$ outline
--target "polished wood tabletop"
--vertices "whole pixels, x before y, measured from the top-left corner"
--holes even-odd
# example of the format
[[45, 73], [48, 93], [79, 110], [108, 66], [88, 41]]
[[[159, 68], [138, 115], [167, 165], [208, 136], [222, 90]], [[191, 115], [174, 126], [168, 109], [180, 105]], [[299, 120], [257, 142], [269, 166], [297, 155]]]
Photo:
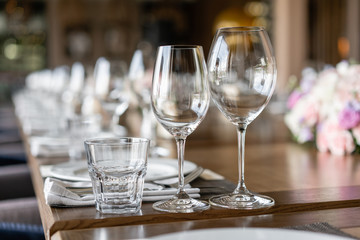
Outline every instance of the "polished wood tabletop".
[[[250, 190], [268, 195], [275, 199], [276, 205], [269, 209], [247, 211], [215, 208], [199, 213], [181, 214], [175, 214], [158, 212], [152, 209], [152, 203], [144, 203], [140, 214], [127, 216], [112, 214], [108, 215], [97, 212], [94, 207], [52, 208], [46, 205], [43, 190], [43, 179], [40, 174], [39, 166], [64, 161], [68, 159], [38, 158], [31, 156], [25, 137], [25, 144], [27, 148], [33, 183], [38, 201], [44, 229], [47, 239], [122, 239], [127, 238], [140, 239], [166, 233], [195, 229], [219, 227], [282, 227], [321, 222], [327, 222], [358, 237], [360, 237], [360, 180], [360, 155], [337, 156], [318, 152], [314, 146], [301, 145], [293, 142], [284, 124], [282, 115], [273, 115], [265, 112], [249, 126], [246, 139], [245, 168], [245, 178], [247, 186]], [[199, 128], [187, 140], [185, 154], [186, 159], [225, 177], [226, 180], [212, 180], [206, 181], [209, 186], [216, 186], [230, 192], [238, 180], [237, 163], [237, 148], [235, 127], [229, 124], [215, 111], [210, 111], [209, 116]], [[163, 143], [175, 152], [173, 139], [166, 140], [162, 139]], [[204, 196], [210, 196], [208, 191]]]
[[252, 227], [269, 228], [288, 228], [294, 226], [309, 224], [316, 222], [326, 222], [338, 228], [345, 233], [357, 237], [359, 236], [359, 229], [360, 221], [359, 217], [360, 212], [360, 208], [338, 208], [329, 210], [321, 210], [305, 211], [289, 213], [269, 214], [250, 216], [245, 216], [226, 218], [219, 218], [204, 220], [163, 223], [161, 224], [146, 224], [126, 226], [99, 228], [59, 231], [53, 235], [53, 240], [62, 239], [87, 240], [108, 239], [144, 239], [157, 236], [161, 234], [167, 234], [177, 232], [213, 228], [227, 228], [231, 227], [236, 228]]

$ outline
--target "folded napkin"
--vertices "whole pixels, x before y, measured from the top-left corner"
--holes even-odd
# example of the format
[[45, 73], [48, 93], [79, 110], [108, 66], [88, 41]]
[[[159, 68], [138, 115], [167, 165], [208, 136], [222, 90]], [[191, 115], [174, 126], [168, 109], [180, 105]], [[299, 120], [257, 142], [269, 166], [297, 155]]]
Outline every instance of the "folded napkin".
[[30, 144], [30, 150], [32, 155], [36, 157], [64, 157], [68, 156], [69, 142], [69, 138], [60, 138], [41, 136], [36, 136], [32, 137], [31, 137], [29, 142]]
[[35, 113], [33, 114], [37, 116], [23, 116], [18, 114], [22, 128], [25, 134], [29, 136], [40, 136], [51, 133], [56, 133], [59, 131], [64, 130], [64, 123], [60, 121], [59, 117], [51, 116], [53, 117], [47, 117], [39, 116], [40, 113]]
[[[95, 204], [94, 195], [92, 194], [86, 194], [80, 195], [68, 189], [62, 184], [60, 180], [50, 178], [46, 178], [44, 185], [44, 191], [46, 202], [49, 206], [65, 207], [86, 206], [91, 206]], [[174, 188], [166, 188], [161, 190], [148, 190], [144, 189], [143, 196], [143, 201], [154, 201], [170, 199], [178, 190]], [[200, 193], [199, 195], [200, 189], [198, 188], [192, 188], [188, 184], [185, 190], [191, 198], [200, 198]]]

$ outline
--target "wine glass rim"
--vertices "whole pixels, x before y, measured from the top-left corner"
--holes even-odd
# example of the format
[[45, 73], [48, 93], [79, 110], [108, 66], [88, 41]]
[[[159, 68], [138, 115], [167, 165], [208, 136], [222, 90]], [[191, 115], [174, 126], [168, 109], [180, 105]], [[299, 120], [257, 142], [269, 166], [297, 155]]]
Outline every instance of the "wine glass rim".
[[227, 32], [257, 32], [266, 30], [261, 26], [238, 26], [236, 27], [227, 27], [219, 28], [218, 31]]
[[183, 44], [179, 45], [162, 45], [158, 47], [161, 48], [169, 47], [173, 49], [187, 49], [202, 48], [202, 46], [200, 45], [190, 45]]

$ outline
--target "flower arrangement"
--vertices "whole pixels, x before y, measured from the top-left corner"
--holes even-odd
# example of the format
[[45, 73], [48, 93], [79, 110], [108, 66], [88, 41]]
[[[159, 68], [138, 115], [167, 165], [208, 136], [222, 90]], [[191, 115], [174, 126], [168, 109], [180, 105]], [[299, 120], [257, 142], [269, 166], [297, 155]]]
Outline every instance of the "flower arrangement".
[[360, 65], [356, 64], [352, 65], [347, 62], [341, 62], [335, 67], [329, 67], [318, 73], [314, 69], [308, 68], [303, 70], [302, 77], [298, 87], [292, 91], [288, 99], [287, 104], [289, 111], [285, 116], [285, 122], [295, 138], [300, 143], [311, 142], [315, 142], [319, 151], [324, 152], [329, 151], [333, 154], [340, 155], [349, 154], [357, 151], [360, 147]]

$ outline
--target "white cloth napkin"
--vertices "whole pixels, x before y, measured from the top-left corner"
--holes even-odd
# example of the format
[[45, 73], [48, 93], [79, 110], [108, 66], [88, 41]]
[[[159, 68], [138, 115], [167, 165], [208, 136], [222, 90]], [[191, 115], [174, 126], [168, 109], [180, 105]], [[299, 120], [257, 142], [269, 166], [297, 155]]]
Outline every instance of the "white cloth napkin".
[[[61, 206], [65, 207], [86, 206], [90, 206], [95, 204], [94, 195], [92, 194], [87, 194], [80, 196], [76, 193], [68, 189], [61, 184], [60, 180], [55, 180], [51, 178], [46, 178], [44, 185], [44, 191], [46, 202], [49, 206]], [[167, 188], [162, 190], [144, 190], [143, 195], [143, 201], [155, 201], [169, 199], [178, 191], [174, 188]], [[192, 188], [188, 185], [189, 188], [184, 188], [191, 198], [200, 198], [200, 193], [199, 195], [200, 189], [198, 188]]]
[[32, 155], [36, 157], [64, 157], [68, 156], [69, 143], [69, 139], [67, 138], [59, 138], [51, 137], [39, 136], [33, 137], [31, 137], [29, 142], [30, 144], [30, 150]]
[[39, 119], [37, 120], [23, 119], [22, 120], [20, 115], [20, 119], [24, 133], [29, 136], [33, 136], [42, 135], [46, 134], [57, 128], [57, 127], [54, 123], [47, 121]]

